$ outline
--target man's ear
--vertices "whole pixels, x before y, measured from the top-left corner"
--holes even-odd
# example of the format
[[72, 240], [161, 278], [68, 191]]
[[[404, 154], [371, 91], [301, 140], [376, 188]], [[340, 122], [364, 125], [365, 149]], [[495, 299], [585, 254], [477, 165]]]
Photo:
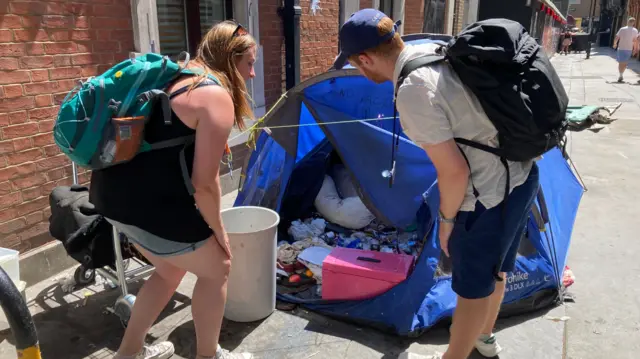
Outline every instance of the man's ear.
[[370, 56], [365, 53], [363, 53], [357, 56], [361, 64], [366, 64], [367, 66], [371, 66], [372, 64], [372, 60]]

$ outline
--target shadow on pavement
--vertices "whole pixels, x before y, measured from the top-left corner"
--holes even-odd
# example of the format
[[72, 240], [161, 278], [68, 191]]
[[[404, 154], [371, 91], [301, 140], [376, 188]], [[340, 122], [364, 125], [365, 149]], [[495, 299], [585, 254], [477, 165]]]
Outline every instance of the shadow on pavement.
[[[399, 354], [406, 351], [412, 344], [427, 345], [446, 345], [449, 340], [449, 333], [448, 329], [451, 324], [451, 320], [443, 320], [435, 326], [416, 338], [407, 338], [389, 334], [373, 328], [330, 318], [301, 308], [286, 313], [309, 321], [304, 330], [356, 342], [371, 349], [383, 354], [383, 359], [396, 359]], [[541, 310], [514, 316], [500, 318], [496, 324], [496, 333], [541, 317], [557, 307], [553, 306]], [[474, 351], [468, 359], [485, 359], [480, 354]]]
[[[119, 318], [105, 309], [113, 305], [120, 294], [120, 290], [116, 289], [103, 291], [90, 287], [79, 290], [71, 294], [64, 293], [58, 284], [54, 284], [40, 292], [35, 299], [28, 303], [32, 312], [37, 311], [33, 318], [38, 333], [43, 359], [52, 359], [63, 358], [67, 359], [102, 358], [110, 358], [110, 353], [115, 351], [119, 346], [124, 330]], [[160, 316], [160, 320], [189, 306], [192, 301], [186, 296], [176, 292], [165, 311]], [[0, 332], [0, 340], [8, 340], [10, 344], [14, 345], [13, 337], [9, 329]], [[129, 290], [133, 293], [137, 292], [142, 283], [141, 281], [129, 282]], [[148, 335], [147, 341], [151, 342], [158, 339]], [[90, 293], [86, 300], [84, 293]]]

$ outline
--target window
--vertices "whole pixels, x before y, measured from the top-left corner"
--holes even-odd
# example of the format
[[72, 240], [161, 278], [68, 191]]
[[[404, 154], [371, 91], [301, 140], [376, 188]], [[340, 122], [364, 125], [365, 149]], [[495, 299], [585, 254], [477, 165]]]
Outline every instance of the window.
[[423, 28], [423, 32], [428, 33], [437, 33], [441, 34], [446, 33], [445, 24], [445, 20], [446, 0], [425, 0], [425, 5], [424, 16], [425, 18]]
[[187, 36], [186, 17], [184, 0], [156, 0], [157, 8], [158, 24], [160, 47], [162, 53], [171, 56], [177, 55], [183, 51], [188, 50]]
[[161, 53], [170, 56], [175, 56], [183, 51], [187, 51], [194, 55], [197, 47], [203, 35], [215, 24], [226, 19], [232, 18], [233, 13], [231, 4], [233, 0], [156, 0], [160, 48]]
[[393, 18], [393, 1], [391, 0], [380, 0], [379, 10], [384, 13], [388, 16]]

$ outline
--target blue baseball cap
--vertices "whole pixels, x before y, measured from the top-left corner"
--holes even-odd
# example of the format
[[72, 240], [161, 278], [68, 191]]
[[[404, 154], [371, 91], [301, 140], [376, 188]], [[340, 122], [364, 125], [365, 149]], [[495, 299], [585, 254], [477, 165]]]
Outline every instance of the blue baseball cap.
[[392, 38], [395, 34], [400, 23], [400, 20], [395, 24], [393, 29], [389, 34], [380, 35], [377, 27], [379, 22], [383, 19], [389, 17], [381, 11], [372, 8], [368, 8], [353, 13], [348, 20], [344, 23], [339, 32], [340, 48], [340, 52], [334, 62], [334, 68], [339, 69], [343, 68], [347, 61], [348, 57], [358, 54], [375, 47]]

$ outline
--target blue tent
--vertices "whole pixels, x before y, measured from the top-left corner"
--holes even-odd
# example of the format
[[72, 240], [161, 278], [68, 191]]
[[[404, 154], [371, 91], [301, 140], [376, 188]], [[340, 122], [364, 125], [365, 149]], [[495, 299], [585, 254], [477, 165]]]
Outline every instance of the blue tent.
[[[451, 318], [457, 299], [451, 288], [451, 277], [436, 270], [441, 257], [436, 218], [439, 201], [434, 167], [425, 152], [401, 133], [396, 158], [396, 173], [394, 185], [390, 188], [388, 179], [380, 174], [390, 166], [393, 120], [392, 83], [375, 84], [363, 77], [353, 67], [337, 71], [331, 71], [307, 80], [289, 91], [264, 119], [264, 125], [270, 130], [261, 130], [257, 137], [255, 149], [243, 169], [243, 176], [235, 206], [251, 205], [268, 207], [279, 212], [281, 216], [280, 236], [284, 239], [291, 220], [308, 217], [313, 212], [313, 201], [319, 190], [331, 156], [337, 155], [349, 171], [365, 204], [374, 215], [388, 225], [403, 229], [417, 222], [419, 238], [424, 238], [425, 244], [414, 269], [406, 280], [385, 293], [367, 300], [330, 302], [312, 296], [278, 294], [279, 299], [300, 304], [307, 308], [327, 315], [376, 327], [403, 336], [417, 336], [443, 319]], [[517, 269], [507, 277], [507, 288], [502, 315], [514, 315], [547, 306], [562, 300], [561, 280], [566, 261], [573, 226], [583, 189], [568, 165], [562, 151], [555, 149], [550, 151], [539, 161], [541, 188], [539, 199], [533, 208], [517, 261]], [[405, 40], [410, 45], [434, 40], [425, 36], [413, 35]]]

